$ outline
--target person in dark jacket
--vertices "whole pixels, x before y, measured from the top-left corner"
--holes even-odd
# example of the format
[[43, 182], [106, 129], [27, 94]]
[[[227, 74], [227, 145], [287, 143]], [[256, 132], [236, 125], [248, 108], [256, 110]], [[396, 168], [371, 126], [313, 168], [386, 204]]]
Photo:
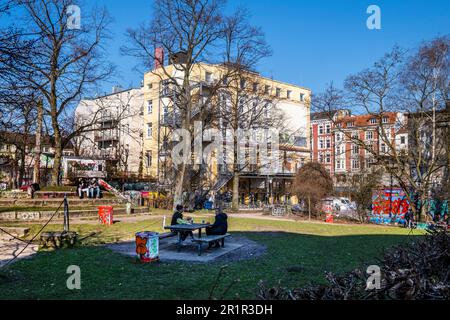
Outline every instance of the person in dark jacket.
[[177, 205], [174, 213], [171, 220], [171, 225], [175, 225], [179, 224], [178, 220], [180, 219], [183, 220], [183, 213], [184, 209], [182, 205]]
[[408, 228], [412, 229], [413, 227], [414, 219], [414, 215], [411, 209], [409, 209], [405, 214], [405, 227]]
[[[172, 226], [182, 224], [186, 224], [190, 222], [188, 220], [184, 220], [183, 215], [184, 207], [181, 205], [177, 205], [174, 213], [171, 220], [171, 224]], [[190, 231], [180, 231], [180, 236], [182, 241], [184, 241], [188, 236], [192, 236], [190, 237], [193, 238], [193, 233]]]
[[[223, 212], [219, 209], [217, 209], [217, 210], [214, 223], [210, 226], [206, 228], [206, 233], [208, 236], [211, 235], [225, 235], [227, 232], [228, 228], [228, 224], [227, 220], [228, 216]], [[215, 248], [220, 247], [219, 241], [215, 241]]]

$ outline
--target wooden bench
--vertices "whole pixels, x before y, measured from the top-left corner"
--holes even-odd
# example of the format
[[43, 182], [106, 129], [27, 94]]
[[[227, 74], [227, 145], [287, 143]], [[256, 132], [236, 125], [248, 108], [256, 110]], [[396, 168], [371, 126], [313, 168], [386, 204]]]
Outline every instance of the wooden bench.
[[197, 243], [198, 249], [198, 255], [200, 256], [202, 252], [202, 244], [208, 243], [209, 247], [210, 247], [212, 243], [217, 241], [221, 241], [221, 247], [223, 248], [224, 246], [225, 238], [231, 236], [231, 234], [227, 233], [228, 234], [220, 235], [211, 235], [199, 238], [199, 237], [193, 239], [192, 241], [196, 243]]

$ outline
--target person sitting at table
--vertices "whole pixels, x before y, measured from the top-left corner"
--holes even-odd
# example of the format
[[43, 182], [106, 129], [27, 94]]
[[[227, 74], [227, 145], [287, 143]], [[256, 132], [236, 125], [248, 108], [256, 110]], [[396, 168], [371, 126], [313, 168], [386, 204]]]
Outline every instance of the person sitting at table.
[[[184, 207], [181, 205], [177, 205], [174, 213], [171, 220], [171, 224], [172, 226], [177, 225], [187, 224], [191, 223], [188, 221], [191, 219], [186, 219], [186, 221], [183, 217]], [[183, 241], [189, 236], [193, 237], [193, 233], [190, 231], [179, 231], [182, 242]]]
[[[214, 223], [210, 226], [206, 228], [206, 232], [207, 236], [212, 235], [224, 235], [227, 233], [228, 229], [228, 224], [227, 220], [228, 216], [220, 209], [217, 209]], [[214, 242], [216, 248], [220, 247], [219, 241], [215, 241], [215, 244]], [[211, 243], [210, 247], [213, 244]]]

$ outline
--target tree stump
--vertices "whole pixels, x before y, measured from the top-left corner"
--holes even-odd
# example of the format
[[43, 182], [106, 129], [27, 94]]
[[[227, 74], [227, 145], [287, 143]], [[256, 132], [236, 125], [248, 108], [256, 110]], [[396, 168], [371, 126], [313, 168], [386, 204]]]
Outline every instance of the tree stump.
[[77, 238], [77, 232], [62, 232], [43, 232], [40, 237], [40, 249], [47, 249], [54, 250], [62, 248], [72, 248], [76, 244]]

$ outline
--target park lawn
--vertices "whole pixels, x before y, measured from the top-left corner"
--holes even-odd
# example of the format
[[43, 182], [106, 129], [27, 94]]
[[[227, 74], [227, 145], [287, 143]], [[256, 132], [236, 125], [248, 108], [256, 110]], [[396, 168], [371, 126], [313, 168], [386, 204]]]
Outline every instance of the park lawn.
[[[362, 265], [367, 266], [376, 262], [376, 258], [381, 256], [384, 250], [401, 243], [414, 239], [407, 230], [401, 228], [363, 225], [332, 225], [317, 223], [265, 220], [261, 219], [230, 217], [230, 229], [231, 233], [245, 236], [266, 246], [268, 251], [262, 256], [246, 260], [225, 263], [217, 262], [207, 264], [172, 262], [161, 262], [153, 264], [140, 264], [133, 258], [124, 256], [111, 251], [100, 244], [132, 239], [135, 232], [145, 230], [161, 231], [162, 218], [155, 218], [137, 223], [117, 223], [111, 227], [101, 226], [94, 224], [72, 225], [70, 229], [78, 231], [82, 237], [96, 231], [97, 234], [84, 240], [82, 245], [74, 249], [61, 250], [57, 252], [40, 252], [32, 258], [18, 261], [0, 274], [0, 299], [203, 299], [208, 299], [216, 278], [221, 267], [227, 265], [212, 297], [218, 299], [254, 299], [258, 284], [261, 280], [270, 285], [281, 283], [282, 286], [297, 287], [313, 282], [324, 283], [324, 271], [341, 273]], [[69, 265], [80, 265], [82, 284], [81, 290], [68, 290], [66, 286], [67, 277], [66, 270]], [[39, 229], [39, 225], [32, 225], [30, 234], [34, 234]], [[49, 225], [47, 230], [58, 230], [61, 226]], [[414, 231], [414, 235], [420, 235], [420, 231]], [[211, 216], [206, 216], [205, 220], [211, 220]], [[235, 283], [227, 290], [231, 283]]]

